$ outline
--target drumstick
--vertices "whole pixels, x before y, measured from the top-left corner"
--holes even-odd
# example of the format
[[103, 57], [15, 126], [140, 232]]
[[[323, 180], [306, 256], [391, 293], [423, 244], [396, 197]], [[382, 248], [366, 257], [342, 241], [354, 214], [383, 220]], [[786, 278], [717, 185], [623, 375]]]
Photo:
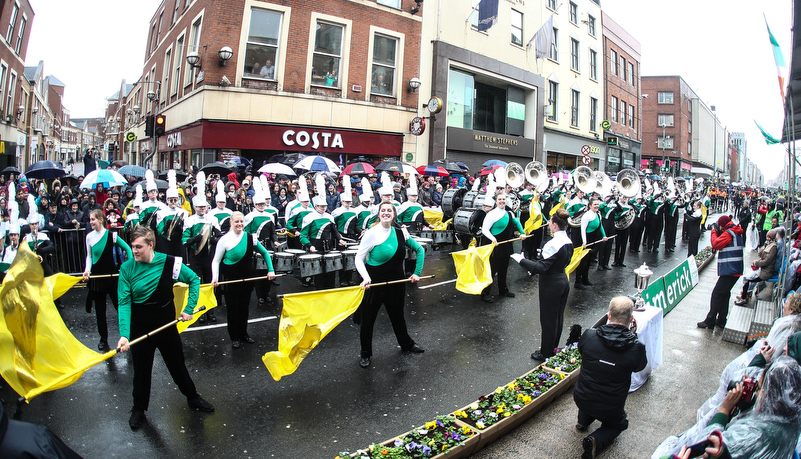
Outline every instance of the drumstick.
[[[370, 287], [376, 286], [380, 286], [399, 283], [410, 282], [412, 280], [408, 278], [406, 279], [402, 279], [393, 281], [389, 281], [376, 284], [371, 284]], [[352, 288], [353, 287], [339, 287], [341, 288], [336, 288], [313, 291], [316, 293], [328, 292], [332, 292], [339, 291]], [[419, 278], [420, 280], [425, 279], [435, 278], [435, 275], [429, 275], [427, 276], [423, 276]], [[282, 294], [277, 296], [277, 298], [281, 298], [286, 295]], [[297, 292], [300, 293], [308, 293], [306, 292]]]
[[[266, 279], [269, 277], [267, 276], [261, 276], [257, 277], [241, 279], [218, 282], [218, 286], [221, 285], [244, 282], [259, 280]], [[275, 277], [281, 277], [285, 275], [286, 274], [275, 274]], [[211, 284], [203, 284], [206, 285], [213, 285]]]

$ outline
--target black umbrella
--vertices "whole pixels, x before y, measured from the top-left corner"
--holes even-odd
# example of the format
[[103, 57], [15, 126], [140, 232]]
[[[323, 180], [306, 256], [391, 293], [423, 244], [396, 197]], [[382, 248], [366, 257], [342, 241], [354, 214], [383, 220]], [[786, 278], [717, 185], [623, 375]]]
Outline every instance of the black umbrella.
[[381, 163], [377, 166], [375, 168], [376, 171], [383, 171], [397, 173], [403, 173], [403, 162], [399, 161], [386, 161]]
[[274, 155], [267, 160], [267, 163], [280, 163], [291, 167], [299, 161], [308, 155], [301, 153], [284, 153], [282, 154]]
[[[156, 184], [158, 190], [167, 190], [169, 186], [167, 181], [165, 180], [157, 179], [153, 179]], [[147, 188], [147, 184], [145, 179], [141, 181], [130, 186], [134, 189], [138, 183], [142, 186], [144, 192]]]
[[123, 160], [116, 160], [112, 162], [111, 165], [115, 167], [120, 168], [129, 164], [125, 161]]
[[[176, 170], [176, 180], [181, 182], [185, 180], [189, 175], [186, 173], [182, 171], [178, 170]], [[159, 173], [158, 178], [166, 180], [168, 171], [164, 171], [164, 172]]]
[[431, 164], [436, 165], [442, 167], [450, 173], [455, 174], [461, 174], [467, 172], [459, 166], [456, 162], [450, 160], [444, 159], [438, 159]]
[[26, 178], [45, 179], [52, 179], [64, 176], [66, 173], [57, 163], [50, 161], [40, 161], [35, 163], [25, 171]]
[[71, 174], [69, 174], [64, 176], [59, 179], [60, 180], [62, 184], [68, 184], [68, 182], [72, 182], [73, 180], [76, 184], [78, 182], [78, 178]]
[[10, 167], [6, 167], [2, 172], [2, 175], [19, 174], [22, 172], [14, 166], [8, 166]]
[[222, 162], [213, 162], [215, 163], [210, 163], [203, 166], [200, 170], [207, 174], [214, 174], [227, 175], [234, 171]]

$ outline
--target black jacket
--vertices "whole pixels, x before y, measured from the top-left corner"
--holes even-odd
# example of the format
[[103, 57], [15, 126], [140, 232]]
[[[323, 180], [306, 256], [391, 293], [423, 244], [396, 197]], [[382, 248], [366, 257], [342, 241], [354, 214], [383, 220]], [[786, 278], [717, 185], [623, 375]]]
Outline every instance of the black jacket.
[[579, 409], [598, 419], [611, 418], [622, 415], [625, 403], [631, 383], [631, 374], [642, 370], [647, 366], [646, 348], [627, 327], [615, 324], [607, 324], [598, 328], [585, 331], [579, 342], [579, 351], [582, 356], [581, 370], [574, 392], [574, 400]]

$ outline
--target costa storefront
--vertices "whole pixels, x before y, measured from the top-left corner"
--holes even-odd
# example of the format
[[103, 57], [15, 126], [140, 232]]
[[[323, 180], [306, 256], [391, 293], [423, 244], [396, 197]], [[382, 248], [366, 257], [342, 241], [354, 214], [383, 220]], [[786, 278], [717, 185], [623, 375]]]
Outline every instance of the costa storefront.
[[159, 154], [156, 163], [159, 169], [174, 168], [185, 169], [193, 165], [200, 167], [207, 163], [236, 156], [240, 156], [252, 160], [254, 165], [260, 165], [275, 154], [300, 152], [309, 155], [321, 154], [340, 164], [345, 164], [350, 160], [361, 156], [371, 160], [379, 161], [389, 157], [401, 157], [404, 134], [353, 130], [333, 129], [316, 126], [290, 125], [270, 125], [204, 120], [170, 132], [159, 138], [158, 147]]

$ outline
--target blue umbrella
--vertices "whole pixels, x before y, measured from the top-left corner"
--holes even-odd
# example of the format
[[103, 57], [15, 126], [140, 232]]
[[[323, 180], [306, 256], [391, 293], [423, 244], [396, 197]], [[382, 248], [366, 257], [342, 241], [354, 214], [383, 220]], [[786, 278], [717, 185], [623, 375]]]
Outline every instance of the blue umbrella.
[[144, 178], [146, 169], [144, 167], [135, 165], [126, 165], [117, 170], [119, 174], [137, 177]]
[[105, 188], [127, 184], [127, 180], [122, 175], [116, 171], [108, 169], [97, 169], [88, 173], [78, 188], [96, 188], [98, 183], [102, 183]]
[[497, 165], [505, 167], [507, 166], [507, 163], [503, 161], [499, 160], [489, 160], [484, 163], [483, 164], [484, 167]]
[[648, 178], [653, 181], [660, 181], [662, 180], [661, 176], [660, 176], [656, 174], [652, 174], [654, 175], [650, 175]]
[[43, 179], [52, 179], [64, 176], [67, 173], [57, 163], [50, 161], [39, 161], [30, 166], [25, 172], [25, 176], [28, 178]]

